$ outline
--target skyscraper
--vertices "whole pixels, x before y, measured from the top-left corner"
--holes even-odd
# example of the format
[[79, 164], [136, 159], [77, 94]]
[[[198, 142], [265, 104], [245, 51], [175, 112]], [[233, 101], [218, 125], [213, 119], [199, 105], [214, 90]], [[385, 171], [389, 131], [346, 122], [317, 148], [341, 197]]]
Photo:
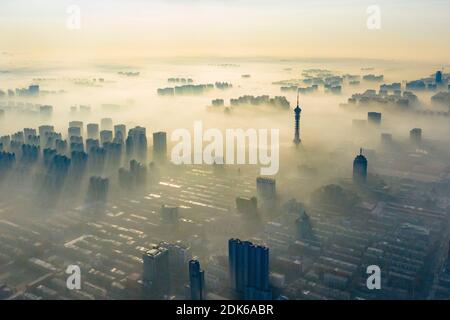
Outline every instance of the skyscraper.
[[189, 278], [190, 296], [191, 300], [204, 300], [204, 271], [200, 269], [200, 264], [198, 260], [194, 259], [189, 261]]
[[373, 125], [378, 126], [381, 124], [381, 118], [382, 114], [378, 112], [368, 112], [368, 117], [367, 119], [369, 124]]
[[31, 128], [24, 128], [24, 142], [27, 144], [32, 144], [31, 139], [32, 141], [33, 137], [36, 137], [36, 130]]
[[50, 134], [50, 133], [54, 132], [54, 127], [50, 125], [40, 125], [38, 129], [41, 145], [43, 147], [45, 147], [47, 143], [47, 138]]
[[80, 130], [80, 136], [83, 136], [83, 122], [81, 121], [70, 121], [69, 123], [69, 127], [78, 127]]
[[98, 139], [99, 137], [99, 125], [95, 123], [91, 123], [87, 124], [87, 137], [91, 139]]
[[367, 170], [368, 162], [366, 158], [362, 153], [362, 147], [360, 150], [360, 154], [355, 157], [353, 164], [353, 181], [357, 183], [366, 183], [367, 179]]
[[65, 154], [67, 150], [67, 142], [66, 140], [58, 139], [55, 142], [55, 149], [56, 149], [58, 154]]
[[69, 127], [68, 130], [68, 138], [73, 137], [71, 136], [76, 136], [81, 137], [81, 131], [80, 127]]
[[114, 140], [117, 142], [123, 142], [126, 136], [126, 126], [122, 124], [117, 124], [119, 125], [114, 125]]
[[87, 198], [87, 202], [90, 203], [106, 203], [107, 199], [109, 184], [109, 179], [98, 176], [91, 176], [89, 180], [89, 184]]
[[441, 71], [437, 71], [435, 75], [435, 80], [436, 84], [441, 84], [442, 82], [442, 73]]
[[240, 295], [247, 299], [253, 298], [262, 299], [271, 299], [271, 292], [269, 286], [269, 250], [267, 247], [256, 245], [248, 241], [243, 242], [238, 239], [230, 239], [228, 244], [229, 254], [229, 268], [231, 284], [232, 288]]
[[165, 248], [156, 246], [143, 254], [143, 279], [145, 286], [151, 289], [149, 290], [157, 295], [168, 293], [170, 287], [169, 278], [169, 251]]
[[257, 177], [256, 181], [257, 185], [257, 194], [264, 199], [274, 199], [276, 196], [276, 180], [272, 178], [266, 177]]
[[297, 105], [295, 109], [294, 108], [295, 118], [295, 136], [293, 142], [297, 145], [299, 145], [301, 143], [300, 134], [300, 121], [301, 109], [299, 106], [299, 93], [297, 90]]
[[100, 144], [103, 146], [105, 143], [112, 142], [113, 138], [113, 132], [110, 130], [103, 130], [101, 131], [100, 132]]
[[175, 242], [160, 242], [158, 246], [168, 250], [169, 258], [169, 270], [172, 278], [176, 278], [183, 279], [184, 284], [186, 279], [187, 274], [186, 269], [186, 264], [192, 259], [191, 248], [190, 246], [186, 244], [179, 240]]
[[166, 132], [157, 132], [153, 133], [153, 158], [154, 160], [165, 161], [167, 156], [167, 141]]
[[90, 138], [86, 139], [86, 152], [88, 153], [94, 148], [99, 148], [99, 140]]
[[246, 197], [237, 197], [236, 200], [236, 206], [238, 213], [242, 214], [245, 217], [249, 218], [253, 218], [257, 217], [258, 213], [257, 204], [257, 198], [255, 197], [248, 198]]
[[297, 230], [297, 234], [299, 239], [308, 239], [312, 237], [312, 227], [310, 217], [305, 213], [307, 212], [303, 211], [299, 218], [296, 219]]
[[415, 128], [411, 130], [410, 131], [410, 140], [414, 143], [419, 144], [421, 142], [422, 138], [422, 129], [420, 128]]
[[147, 148], [146, 129], [143, 127], [136, 126], [138, 127], [133, 128], [129, 130], [127, 139], [126, 140], [126, 152], [127, 156], [130, 160], [134, 158], [142, 162], [146, 162], [147, 156]]
[[39, 86], [40, 85], [30, 85], [28, 88], [28, 92], [30, 96], [38, 96], [40, 91]]

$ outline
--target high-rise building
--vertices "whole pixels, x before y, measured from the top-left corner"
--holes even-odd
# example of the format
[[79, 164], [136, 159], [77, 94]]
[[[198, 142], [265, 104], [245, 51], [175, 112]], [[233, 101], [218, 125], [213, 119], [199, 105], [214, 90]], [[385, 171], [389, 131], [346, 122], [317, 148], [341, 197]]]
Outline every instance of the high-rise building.
[[90, 153], [91, 149], [95, 148], [99, 148], [99, 140], [91, 138], [87, 138], [89, 139], [86, 139], [86, 152], [89, 153]]
[[295, 133], [293, 142], [297, 145], [298, 145], [301, 143], [300, 134], [300, 125], [301, 109], [299, 106], [299, 93], [297, 90], [297, 104], [295, 110], [294, 108], [295, 118]]
[[170, 285], [169, 264], [169, 251], [165, 248], [156, 246], [143, 254], [143, 281], [146, 287], [150, 289], [149, 291], [159, 296], [169, 292]]
[[11, 142], [9, 146], [9, 151], [17, 155], [17, 159], [20, 159], [21, 150], [23, 143], [23, 141], [21, 141], [14, 139], [13, 138], [14, 135], [12, 135], [11, 140]]
[[130, 191], [135, 186], [134, 179], [131, 172], [125, 168], [124, 167], [120, 167], [118, 171], [119, 186], [125, 190]]
[[106, 143], [112, 142], [113, 138], [113, 132], [110, 130], [103, 130], [101, 131], [100, 132], [100, 142], [102, 146]]
[[11, 141], [11, 137], [8, 135], [4, 135], [6, 136], [0, 136], [0, 142], [3, 146], [3, 150], [5, 150], [9, 149], [9, 148]]
[[92, 139], [98, 139], [99, 137], [99, 125], [95, 123], [91, 123], [87, 124], [87, 138]]
[[381, 124], [381, 118], [382, 114], [378, 112], [368, 112], [368, 116], [367, 119], [368, 123], [373, 125], [378, 126]]
[[56, 149], [45, 148], [42, 152], [44, 159], [44, 165], [46, 166], [50, 165], [51, 162], [54, 156], [56, 156]]
[[204, 300], [205, 295], [204, 290], [204, 271], [200, 269], [200, 264], [198, 260], [194, 259], [189, 261], [189, 279], [190, 295], [190, 299], [193, 300]]
[[91, 176], [89, 182], [88, 192], [87, 197], [87, 202], [90, 203], [95, 203], [97, 202], [102, 203], [106, 203], [108, 192], [109, 183], [109, 179], [98, 176]]
[[18, 131], [20, 132], [17, 132], [13, 134], [12, 133], [11, 140], [17, 142], [18, 142], [22, 144], [24, 143], [24, 135], [23, 131]]
[[106, 160], [106, 151], [104, 148], [100, 147], [92, 147], [89, 151], [89, 163], [90, 171], [95, 174], [102, 174], [105, 166]]
[[244, 298], [247, 300], [272, 300], [272, 292], [269, 290], [261, 290], [257, 288], [253, 287], [246, 287], [245, 292]]
[[269, 298], [271, 295], [269, 284], [269, 250], [267, 247], [256, 245], [248, 241], [241, 241], [238, 239], [230, 239], [228, 244], [229, 256], [229, 267], [231, 286], [240, 296], [249, 299], [254, 296]]
[[82, 152], [84, 151], [84, 147], [83, 143], [73, 142], [71, 142], [70, 145], [70, 151], [73, 152], [73, 151]]
[[33, 144], [29, 141], [33, 139], [33, 137], [36, 137], [36, 130], [32, 128], [24, 128], [24, 142], [27, 144]]
[[47, 142], [47, 138], [50, 133], [54, 132], [54, 127], [50, 125], [43, 125], [38, 127], [39, 136], [40, 138], [40, 142], [42, 147], [45, 147]]
[[366, 183], [367, 179], [367, 172], [368, 162], [366, 158], [362, 153], [362, 147], [360, 150], [360, 154], [355, 157], [353, 164], [353, 181], [357, 183]]
[[68, 130], [68, 136], [69, 138], [73, 136], [77, 136], [81, 137], [81, 129], [78, 127], [69, 127]]
[[153, 133], [153, 159], [158, 161], [165, 161], [167, 156], [167, 141], [166, 132], [157, 132]]
[[441, 71], [437, 71], [435, 75], [435, 80], [436, 84], [441, 84], [442, 82], [442, 73]]
[[144, 163], [146, 162], [147, 156], [147, 147], [146, 128], [138, 126], [129, 130], [127, 139], [126, 140], [126, 153], [129, 160], [136, 159]]
[[44, 139], [41, 139], [41, 136], [40, 139], [43, 148], [55, 148], [57, 139], [58, 140], [60, 140], [62, 139], [62, 135], [60, 133], [54, 132], [48, 132], [50, 133], [46, 133]]
[[131, 160], [130, 163], [130, 171], [132, 175], [133, 179], [137, 186], [138, 185], [143, 185], [146, 183], [147, 173], [147, 167], [139, 162], [135, 160]]
[[171, 283], [180, 284], [185, 284], [188, 279], [188, 273], [186, 268], [186, 264], [192, 259], [191, 247], [188, 245], [180, 241], [173, 242], [175, 243], [167, 242], [163, 242], [159, 243], [159, 247], [167, 249], [169, 253], [169, 268]]
[[76, 127], [80, 129], [80, 134], [78, 135], [83, 136], [83, 122], [81, 121], [70, 121], [69, 123], [69, 127]]
[[119, 169], [119, 183], [121, 187], [129, 191], [134, 189], [137, 186], [145, 185], [147, 177], [147, 167], [143, 165], [139, 162], [135, 160], [130, 160], [130, 168], [129, 170], [123, 167]]
[[[47, 195], [51, 195], [55, 194], [59, 192], [63, 186], [71, 165], [71, 159], [64, 155], [55, 154], [49, 161], [48, 170], [48, 174], [45, 179], [44, 184]], [[47, 150], [47, 157], [49, 156], [49, 152]]]
[[410, 138], [411, 142], [418, 144], [422, 141], [422, 129], [420, 128], [415, 128], [411, 130], [410, 131]]
[[257, 198], [255, 197], [250, 198], [244, 197], [237, 197], [236, 200], [236, 207], [238, 212], [246, 217], [252, 218], [256, 217], [258, 212], [257, 209]]
[[21, 147], [21, 161], [23, 162], [30, 163], [28, 164], [34, 163], [38, 160], [40, 152], [40, 147], [35, 145], [23, 144]]
[[2, 151], [0, 153], [0, 177], [2, 177], [7, 171], [13, 167], [16, 159], [15, 154], [13, 153]]
[[306, 213], [304, 210], [298, 219], [297, 217], [296, 223], [297, 227], [298, 238], [301, 239], [310, 239], [312, 236], [312, 226], [310, 218]]
[[83, 138], [80, 136], [72, 136], [69, 138], [69, 142], [72, 143], [78, 143], [83, 144]]
[[122, 142], [125, 140], [126, 134], [126, 126], [123, 124], [117, 124], [119, 125], [114, 125], [114, 140], [117, 142]]
[[32, 96], [38, 96], [40, 91], [39, 86], [40, 85], [30, 85], [28, 88], [28, 94]]
[[102, 145], [106, 152], [107, 162], [107, 163], [111, 169], [116, 169], [121, 166], [122, 154], [122, 144], [120, 143], [110, 142], [106, 142]]
[[58, 154], [65, 154], [67, 151], [68, 145], [67, 147], [67, 142], [66, 140], [58, 139], [55, 142], [55, 149], [56, 149]]
[[86, 168], [88, 159], [88, 154], [82, 151], [72, 151], [71, 154], [71, 164], [74, 170], [76, 171], [77, 175], [77, 179], [80, 179]]
[[265, 199], [274, 199], [276, 196], [276, 180], [272, 178], [264, 177], [257, 177], [256, 181], [257, 185], [257, 194], [261, 197]]

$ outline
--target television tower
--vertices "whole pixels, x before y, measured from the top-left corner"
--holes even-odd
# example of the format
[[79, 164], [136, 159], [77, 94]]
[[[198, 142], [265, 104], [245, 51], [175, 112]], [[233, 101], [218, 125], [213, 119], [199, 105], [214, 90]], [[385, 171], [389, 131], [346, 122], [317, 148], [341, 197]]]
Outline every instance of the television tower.
[[295, 110], [294, 108], [295, 118], [295, 136], [293, 142], [297, 145], [299, 145], [301, 143], [300, 134], [300, 119], [301, 109], [299, 106], [299, 91], [297, 91], [297, 104]]

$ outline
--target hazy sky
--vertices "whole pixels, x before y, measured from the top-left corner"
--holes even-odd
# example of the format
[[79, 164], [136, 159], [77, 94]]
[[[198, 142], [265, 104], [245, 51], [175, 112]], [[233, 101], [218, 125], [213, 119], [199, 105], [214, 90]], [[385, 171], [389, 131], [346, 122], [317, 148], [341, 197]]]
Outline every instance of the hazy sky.
[[[237, 56], [312, 57], [347, 57], [418, 60], [439, 63], [450, 63], [450, 44], [448, 33], [450, 25], [450, 1], [444, 0], [208, 0], [0, 0], [0, 51], [36, 57], [55, 57], [73, 59], [82, 58], [168, 56]], [[378, 5], [381, 10], [381, 30], [369, 30], [366, 25], [369, 15], [366, 11], [369, 5]], [[78, 5], [81, 13], [81, 30], [70, 30], [66, 25], [69, 15], [66, 9], [71, 5]]]

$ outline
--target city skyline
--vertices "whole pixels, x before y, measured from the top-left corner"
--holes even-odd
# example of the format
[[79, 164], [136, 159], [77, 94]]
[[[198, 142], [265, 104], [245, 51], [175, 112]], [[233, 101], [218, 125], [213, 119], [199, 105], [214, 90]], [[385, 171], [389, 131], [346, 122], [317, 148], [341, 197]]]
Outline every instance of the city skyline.
[[441, 0], [426, 1], [286, 0], [169, 0], [91, 1], [7, 0], [0, 2], [0, 216], [0, 300], [164, 300], [153, 309], [180, 315], [271, 315], [280, 318], [289, 304], [300, 310], [307, 300], [413, 300], [450, 300], [450, 53], [450, 44], [446, 40], [450, 2]]

